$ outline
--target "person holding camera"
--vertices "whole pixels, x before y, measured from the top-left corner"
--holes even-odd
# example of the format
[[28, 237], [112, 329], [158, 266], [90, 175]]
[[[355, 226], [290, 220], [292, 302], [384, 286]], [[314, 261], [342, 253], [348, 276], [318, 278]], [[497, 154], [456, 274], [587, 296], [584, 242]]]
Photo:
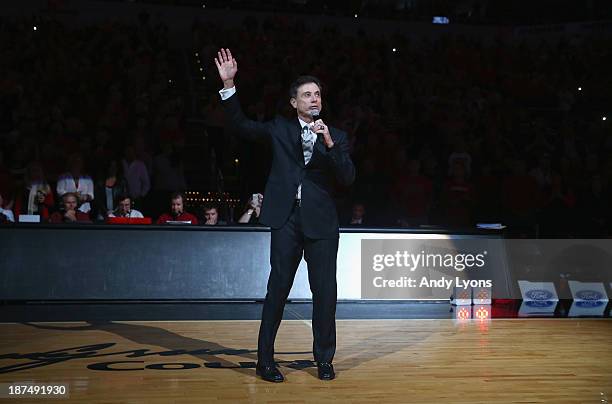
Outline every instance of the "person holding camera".
[[4, 200], [2, 194], [0, 194], [0, 224], [4, 223], [13, 222], [14, 222], [14, 217], [13, 212], [9, 209], [4, 209]]
[[259, 193], [257, 194], [253, 194], [249, 200], [245, 211], [238, 220], [238, 223], [247, 224], [255, 224], [259, 223], [259, 217], [261, 208], [263, 201], [263, 195]]

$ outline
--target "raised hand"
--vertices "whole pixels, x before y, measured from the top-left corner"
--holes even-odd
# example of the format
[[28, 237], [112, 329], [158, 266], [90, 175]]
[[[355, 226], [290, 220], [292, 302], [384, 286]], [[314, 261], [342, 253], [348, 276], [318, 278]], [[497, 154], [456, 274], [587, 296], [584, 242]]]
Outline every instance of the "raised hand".
[[234, 86], [233, 80], [237, 72], [237, 63], [236, 59], [232, 57], [230, 50], [221, 48], [218, 54], [216, 59], [215, 57], [215, 63], [218, 69], [219, 75], [224, 84], [224, 88], [230, 88]]

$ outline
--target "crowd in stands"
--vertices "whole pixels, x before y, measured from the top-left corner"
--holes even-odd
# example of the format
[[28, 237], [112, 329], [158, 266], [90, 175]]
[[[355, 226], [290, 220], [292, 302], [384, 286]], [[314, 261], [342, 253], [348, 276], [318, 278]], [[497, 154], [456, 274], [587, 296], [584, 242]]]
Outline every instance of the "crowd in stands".
[[[267, 120], [278, 114], [291, 115], [286, 87], [298, 74], [309, 73], [323, 81], [324, 120], [348, 133], [358, 178], [350, 189], [336, 189], [341, 218], [345, 225], [402, 226], [435, 225], [455, 227], [473, 226], [477, 222], [497, 222], [531, 233], [537, 224], [540, 235], [607, 236], [612, 222], [612, 132], [605, 108], [612, 106], [612, 42], [603, 35], [569, 36], [553, 41], [525, 40], [502, 34], [488, 38], [448, 35], [415, 39], [397, 35], [381, 36], [363, 31], [348, 35], [331, 26], [318, 28], [290, 16], [273, 16], [260, 20], [248, 17], [239, 28], [218, 22], [194, 22], [192, 33], [193, 50], [208, 71], [200, 117], [205, 119], [215, 147], [222, 171], [239, 155], [246, 184], [245, 200], [263, 189], [270, 160], [269, 152], [261, 146], [245, 145], [222, 133], [223, 118], [212, 59], [220, 46], [231, 48], [239, 63], [237, 87], [245, 111], [252, 119]], [[190, 185], [184, 174], [185, 94], [178, 94], [173, 83], [175, 64], [165, 25], [152, 25], [145, 16], [133, 24], [110, 22], [71, 28], [51, 19], [0, 20], [0, 220], [13, 221], [23, 214], [36, 214], [46, 221], [105, 221], [109, 216], [141, 213], [162, 223], [185, 220], [202, 224], [230, 222], [217, 207], [208, 206], [186, 220], [183, 199], [178, 203], [175, 192], [185, 191]], [[256, 223], [262, 200], [249, 201], [237, 216], [237, 222]], [[209, 170], [209, 156], [201, 156], [203, 171]]]
[[[299, 19], [275, 15], [261, 22], [253, 18], [245, 19], [240, 30], [218, 23], [194, 24], [193, 31], [194, 43], [203, 61], [213, 57], [220, 43], [230, 48], [239, 62], [237, 89], [248, 116], [263, 121], [278, 113], [291, 116], [285, 84], [298, 75], [309, 72], [323, 80], [323, 117], [348, 133], [352, 147], [352, 157], [357, 166], [357, 178], [353, 188], [339, 193], [345, 225], [356, 219], [353, 204], [367, 211], [368, 225], [399, 226], [434, 225], [458, 227], [471, 226], [478, 222], [503, 223], [521, 233], [557, 236], [607, 235], [612, 223], [610, 209], [612, 185], [612, 132], [607, 114], [612, 104], [612, 59], [610, 35], [566, 36], [548, 41], [516, 38], [506, 32], [488, 38], [451, 35], [419, 39], [361, 31], [356, 35], [348, 35], [331, 26], [319, 28]], [[209, 82], [207, 111], [213, 126], [218, 112], [218, 82]], [[266, 178], [268, 156], [260, 150], [249, 168], [252, 177]]]

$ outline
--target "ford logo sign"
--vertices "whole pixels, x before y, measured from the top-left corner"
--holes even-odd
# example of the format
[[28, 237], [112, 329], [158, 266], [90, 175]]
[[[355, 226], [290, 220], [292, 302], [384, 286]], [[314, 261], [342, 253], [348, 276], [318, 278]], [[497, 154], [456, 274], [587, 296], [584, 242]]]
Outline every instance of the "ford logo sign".
[[547, 290], [541, 289], [533, 289], [533, 290], [526, 291], [525, 296], [529, 299], [537, 301], [542, 301], [549, 300], [553, 298], [553, 293]]

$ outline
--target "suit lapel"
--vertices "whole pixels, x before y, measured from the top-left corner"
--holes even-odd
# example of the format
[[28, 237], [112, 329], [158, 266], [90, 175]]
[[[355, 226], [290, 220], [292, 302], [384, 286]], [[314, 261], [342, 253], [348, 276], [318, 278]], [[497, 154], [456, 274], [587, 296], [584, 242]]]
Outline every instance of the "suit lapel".
[[293, 142], [293, 147], [295, 151], [295, 157], [297, 161], [301, 166], [301, 167], [305, 167], [304, 154], [302, 143], [302, 139], [301, 134], [302, 128], [297, 118], [295, 118], [291, 127], [291, 131]]

